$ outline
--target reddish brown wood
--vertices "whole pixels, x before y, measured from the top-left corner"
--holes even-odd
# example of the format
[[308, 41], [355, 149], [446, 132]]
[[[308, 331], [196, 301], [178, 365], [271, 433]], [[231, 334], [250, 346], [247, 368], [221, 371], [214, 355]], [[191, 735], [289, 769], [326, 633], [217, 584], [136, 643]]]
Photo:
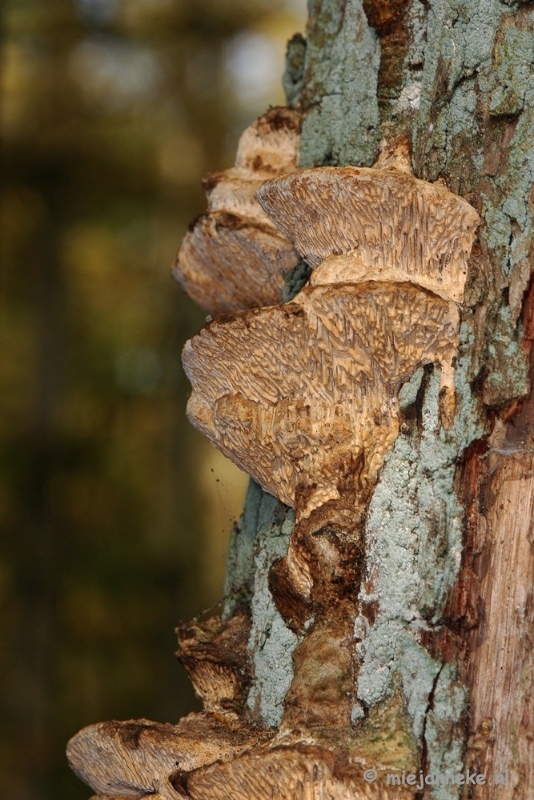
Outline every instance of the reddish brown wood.
[[[487, 784], [476, 787], [472, 797], [482, 800], [530, 800], [534, 783], [534, 423], [534, 392], [518, 412], [504, 424], [498, 420], [486, 454], [470, 472], [477, 474], [467, 489], [471, 496], [469, 508], [469, 541], [466, 561], [470, 561], [470, 569], [464, 569], [457, 593], [465, 596], [464, 622], [468, 628], [469, 662], [468, 678], [471, 688], [471, 708], [468, 762], [487, 776]], [[530, 319], [531, 296], [524, 309]], [[503, 776], [504, 784], [495, 783], [497, 773]], [[474, 617], [478, 617], [476, 625], [466, 623]]]

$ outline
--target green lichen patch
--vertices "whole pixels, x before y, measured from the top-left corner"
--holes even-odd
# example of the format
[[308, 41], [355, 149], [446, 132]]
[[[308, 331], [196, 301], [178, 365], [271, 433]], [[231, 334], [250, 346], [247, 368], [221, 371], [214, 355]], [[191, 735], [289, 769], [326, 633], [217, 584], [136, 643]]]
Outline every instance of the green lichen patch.
[[285, 281], [286, 285], [283, 292], [282, 299], [283, 302], [288, 302], [305, 286], [308, 281], [312, 271], [311, 266], [306, 263], [302, 258], [299, 258], [297, 263], [294, 268], [287, 273], [285, 277]]
[[487, 289], [485, 341], [482, 345], [487, 376], [484, 398], [488, 405], [499, 409], [528, 392], [526, 357], [520, 345], [521, 332], [518, 321], [522, 298], [531, 276], [532, 222], [531, 188], [534, 181], [534, 69], [534, 12], [531, 7], [512, 10], [498, 0], [470, 1], [432, 0], [426, 22], [427, 40], [421, 91], [420, 111], [414, 126], [414, 164], [417, 175], [428, 180], [445, 179], [452, 190], [466, 197], [476, 206], [484, 220], [480, 235]]
[[[424, 734], [427, 746], [428, 758], [426, 772], [436, 775], [456, 775], [462, 773], [464, 756], [463, 719], [466, 713], [467, 694], [466, 687], [457, 680], [453, 666], [447, 663], [441, 670], [435, 682], [426, 717]], [[434, 800], [448, 800], [459, 793], [459, 788], [447, 786], [436, 785], [433, 790]]]
[[283, 77], [283, 86], [286, 96], [287, 104], [291, 109], [298, 105], [303, 87], [306, 51], [306, 41], [300, 33], [296, 33], [288, 43], [286, 54], [286, 65]]
[[227, 560], [227, 566], [224, 593], [225, 600], [223, 612], [223, 619], [231, 617], [239, 606], [249, 607], [252, 598], [254, 579], [254, 549], [256, 537], [258, 533], [259, 516], [264, 494], [260, 486], [250, 478], [243, 513], [238, 523], [231, 532]]
[[388, 699], [380, 702], [373, 706], [367, 718], [356, 726], [349, 742], [349, 755], [352, 760], [364, 759], [366, 763], [376, 767], [388, 767], [394, 770], [410, 772], [416, 770], [418, 765], [416, 757], [417, 747], [414, 738], [410, 718], [407, 712], [403, 693], [398, 683]]

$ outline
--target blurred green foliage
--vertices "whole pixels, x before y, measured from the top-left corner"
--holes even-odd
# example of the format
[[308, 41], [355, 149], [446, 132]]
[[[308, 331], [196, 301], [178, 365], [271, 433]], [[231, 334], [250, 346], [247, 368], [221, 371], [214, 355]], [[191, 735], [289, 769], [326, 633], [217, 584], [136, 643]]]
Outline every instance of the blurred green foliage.
[[0, 329], [1, 360], [0, 429], [0, 787], [11, 800], [74, 800], [91, 794], [69, 771], [63, 754], [67, 739], [84, 725], [103, 719], [145, 717], [171, 722], [197, 706], [187, 679], [173, 658], [175, 623], [198, 612], [221, 594], [222, 564], [206, 584], [202, 550], [210, 547], [200, 509], [210, 501], [199, 477], [205, 444], [184, 419], [188, 386], [178, 361], [182, 344], [203, 322], [203, 314], [169, 281], [169, 266], [188, 221], [206, 207], [199, 180], [203, 172], [230, 166], [239, 131], [271, 102], [282, 102], [279, 85], [284, 40], [303, 24], [304, 3], [269, 0], [4, 0], [1, 13], [2, 53], [0, 222], [1, 226]]

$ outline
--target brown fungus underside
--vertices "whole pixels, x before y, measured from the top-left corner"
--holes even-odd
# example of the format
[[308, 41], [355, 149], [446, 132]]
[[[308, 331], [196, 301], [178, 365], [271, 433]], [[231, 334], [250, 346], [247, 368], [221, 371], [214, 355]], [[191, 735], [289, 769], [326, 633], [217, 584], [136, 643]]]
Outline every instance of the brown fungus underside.
[[419, 366], [437, 361], [449, 364], [454, 351], [457, 331], [457, 310], [444, 300], [412, 284], [368, 283], [305, 287], [291, 303], [237, 314], [211, 323], [184, 346], [183, 365], [194, 389], [188, 404], [188, 418], [229, 458], [254, 478], [263, 488], [291, 507], [298, 505], [298, 491], [307, 493], [307, 506], [316, 507], [339, 496], [338, 484], [345, 479], [346, 464], [361, 460], [360, 482], [364, 485], [372, 483], [398, 432], [398, 389]]
[[258, 191], [258, 200], [280, 230], [292, 240], [298, 252], [314, 269], [310, 283], [358, 282], [364, 280], [411, 281], [449, 299], [462, 302], [467, 271], [467, 261], [479, 219], [477, 213], [466, 201], [439, 185], [431, 184], [395, 170], [348, 167], [339, 168], [326, 167], [302, 170], [267, 182]]
[[171, 273], [184, 290], [204, 309], [213, 315], [280, 302], [285, 284], [285, 276], [297, 263], [298, 257], [290, 241], [277, 228], [261, 207], [256, 198], [256, 191], [266, 180], [295, 170], [297, 165], [301, 118], [297, 112], [286, 108], [273, 108], [245, 130], [240, 139], [235, 166], [227, 170], [207, 175], [203, 182], [208, 198], [208, 211], [196, 220], [184, 237]]

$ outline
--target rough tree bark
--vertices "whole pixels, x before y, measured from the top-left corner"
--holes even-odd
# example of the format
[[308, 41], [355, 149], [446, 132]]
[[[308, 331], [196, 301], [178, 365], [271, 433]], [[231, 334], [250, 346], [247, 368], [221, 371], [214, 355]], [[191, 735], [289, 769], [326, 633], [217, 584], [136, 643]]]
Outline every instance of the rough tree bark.
[[[79, 735], [69, 749], [74, 768], [103, 795], [242, 799], [396, 797], [526, 799], [534, 793], [534, 535], [534, 401], [529, 363], [534, 332], [534, 288], [531, 280], [534, 159], [534, 6], [516, 0], [310, 0], [307, 33], [290, 41], [284, 82], [289, 105], [302, 116], [299, 167], [392, 165], [400, 152], [418, 178], [445, 186], [475, 207], [482, 220], [469, 262], [454, 376], [456, 407], [451, 425], [442, 424], [439, 369], [430, 365], [418, 370], [403, 390], [402, 423], [372, 491], [364, 518], [358, 521], [362, 545], [350, 552], [358, 595], [352, 607], [351, 632], [336, 648], [336, 614], [347, 614], [346, 605], [333, 603], [319, 636], [299, 602], [284, 595], [284, 580], [276, 566], [287, 552], [296, 514], [251, 481], [243, 516], [231, 540], [223, 618], [179, 628], [180, 655], [206, 705], [206, 712], [172, 727], [148, 723], [108, 723]], [[300, 263], [291, 274], [284, 300], [301, 289], [309, 273]], [[309, 710], [329, 708], [330, 723], [314, 723]], [[351, 654], [344, 674], [338, 652], [344, 648]], [[377, 769], [377, 780], [365, 781], [364, 770]], [[401, 786], [388, 783], [387, 774], [400, 776]], [[420, 776], [435, 776], [420, 786]]]

